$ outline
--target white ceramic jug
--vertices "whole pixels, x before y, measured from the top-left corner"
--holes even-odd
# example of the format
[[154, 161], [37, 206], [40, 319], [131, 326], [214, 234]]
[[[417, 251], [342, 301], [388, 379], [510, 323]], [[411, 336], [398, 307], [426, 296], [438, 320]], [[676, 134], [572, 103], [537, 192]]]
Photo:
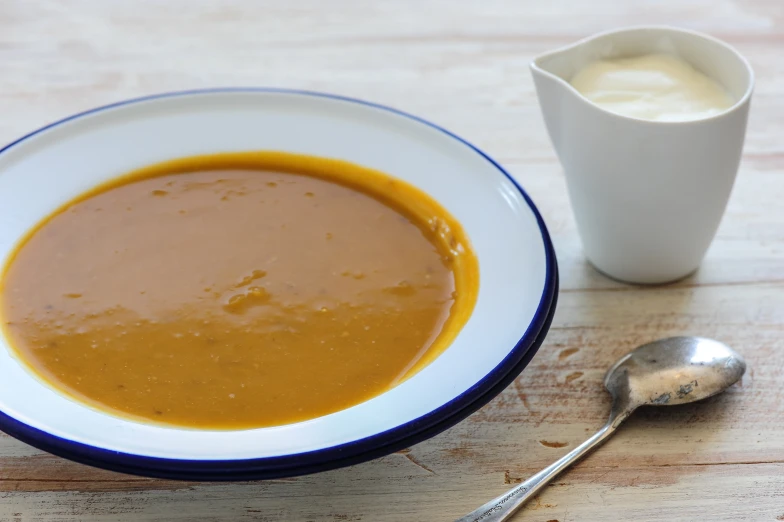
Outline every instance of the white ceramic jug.
[[[719, 40], [691, 31], [666, 27], [634, 27], [600, 34], [538, 57], [530, 64], [541, 108], [550, 137], [566, 175], [570, 199], [587, 259], [599, 270], [616, 279], [637, 283], [664, 283], [683, 278], [698, 268], [715, 234], [725, 209], [740, 162], [754, 77], [750, 65], [738, 52]], [[592, 61], [662, 52], [675, 54], [721, 84], [738, 101], [725, 112], [705, 119], [681, 122], [648, 121], [614, 114], [588, 101], [568, 83], [574, 74]]]

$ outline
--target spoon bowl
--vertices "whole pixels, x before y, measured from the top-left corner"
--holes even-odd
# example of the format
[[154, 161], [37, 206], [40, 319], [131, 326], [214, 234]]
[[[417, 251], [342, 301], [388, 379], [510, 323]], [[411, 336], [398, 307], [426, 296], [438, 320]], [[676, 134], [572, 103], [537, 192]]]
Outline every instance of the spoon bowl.
[[745, 372], [746, 364], [741, 356], [725, 344], [711, 339], [692, 337], [671, 337], [640, 346], [616, 362], [607, 372], [604, 383], [613, 400], [625, 409], [648, 405], [658, 406], [684, 404], [701, 400], [721, 392], [739, 380]]

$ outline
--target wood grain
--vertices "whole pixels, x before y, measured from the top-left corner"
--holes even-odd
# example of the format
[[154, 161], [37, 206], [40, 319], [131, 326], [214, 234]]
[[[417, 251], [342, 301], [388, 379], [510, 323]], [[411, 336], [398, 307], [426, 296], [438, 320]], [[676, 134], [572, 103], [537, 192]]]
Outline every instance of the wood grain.
[[[536, 201], [552, 233], [561, 267], [562, 291], [551, 333], [529, 368], [493, 402], [452, 429], [409, 450], [351, 468], [287, 480], [233, 484], [195, 484], [146, 479], [97, 470], [48, 455], [0, 435], [0, 521], [164, 520], [451, 521], [568, 452], [603, 423], [610, 407], [600, 382], [606, 366], [639, 343], [672, 334], [702, 334], [726, 341], [747, 356], [750, 372], [730, 393], [694, 406], [640, 412], [603, 448], [561, 478], [519, 515], [518, 520], [561, 522], [617, 520], [654, 521], [784, 521], [784, 393], [778, 382], [784, 362], [784, 151], [784, 60], [784, 11], [779, 0], [553, 1], [469, 0], [297, 0], [142, 0], [0, 0], [0, 142], [7, 142], [46, 123], [84, 109], [130, 97], [172, 90], [225, 85], [266, 85], [320, 90], [373, 100], [424, 116], [471, 140], [507, 166]], [[700, 272], [675, 286], [637, 289], [611, 281], [594, 272], [583, 259], [560, 169], [543, 128], [527, 64], [537, 54], [601, 30], [640, 23], [665, 23], [701, 30], [729, 41], [750, 59], [757, 76], [744, 160], [726, 216]]]

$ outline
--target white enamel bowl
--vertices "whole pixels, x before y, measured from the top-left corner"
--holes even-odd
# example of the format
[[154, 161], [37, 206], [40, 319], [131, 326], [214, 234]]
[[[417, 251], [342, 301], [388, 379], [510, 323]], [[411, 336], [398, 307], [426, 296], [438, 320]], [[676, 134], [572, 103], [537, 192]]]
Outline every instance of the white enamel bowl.
[[34, 132], [0, 150], [0, 263], [4, 264], [23, 234], [57, 207], [105, 180], [153, 163], [182, 156], [229, 151], [280, 150], [342, 159], [386, 172], [411, 183], [435, 197], [463, 224], [480, 262], [480, 291], [474, 312], [454, 342], [434, 362], [398, 387], [352, 408], [301, 423], [263, 429], [224, 431], [175, 429], [142, 424], [95, 411], [69, 399], [37, 380], [10, 355], [6, 340], [0, 337], [0, 429], [32, 445], [83, 463], [141, 475], [198, 480], [236, 480], [297, 475], [352, 464], [392, 452], [432, 436], [464, 418], [500, 392], [526, 366], [545, 336], [555, 305], [558, 281], [555, 257], [545, 225], [530, 199], [499, 165], [470, 144], [440, 128], [415, 117], [385, 107], [331, 95], [267, 89], [226, 89], [167, 94], [124, 102], [79, 114]]

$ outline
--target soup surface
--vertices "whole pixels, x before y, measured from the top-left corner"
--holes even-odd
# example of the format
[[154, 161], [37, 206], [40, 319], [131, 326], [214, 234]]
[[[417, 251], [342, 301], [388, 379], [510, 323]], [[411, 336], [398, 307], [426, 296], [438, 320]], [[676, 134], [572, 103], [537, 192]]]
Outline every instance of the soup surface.
[[239, 429], [292, 423], [344, 409], [384, 392], [425, 366], [447, 346], [470, 315], [478, 292], [478, 265], [460, 225], [431, 198], [414, 187], [387, 175], [344, 162], [289, 154], [256, 152], [186, 158], [148, 167], [100, 187], [56, 211], [23, 240], [6, 267], [2, 281], [2, 325], [17, 357], [44, 381], [73, 398], [105, 411], [149, 422], [209, 429]]

